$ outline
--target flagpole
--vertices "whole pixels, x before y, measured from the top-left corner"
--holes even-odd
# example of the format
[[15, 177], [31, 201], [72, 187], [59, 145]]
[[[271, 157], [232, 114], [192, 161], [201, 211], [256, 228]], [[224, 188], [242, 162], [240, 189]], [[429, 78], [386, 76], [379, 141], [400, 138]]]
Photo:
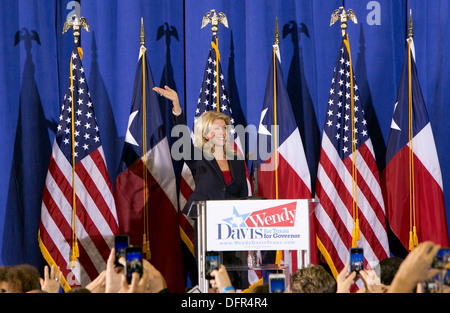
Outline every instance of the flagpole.
[[72, 53], [70, 63], [70, 72], [71, 94], [71, 140], [72, 162], [72, 247], [71, 266], [72, 268], [76, 266], [76, 259], [79, 255], [78, 243], [76, 231], [76, 202], [75, 179], [75, 140], [74, 136], [75, 132], [74, 113], [73, 82], [73, 72], [72, 68], [73, 52]]
[[[228, 28], [228, 23], [226, 15], [220, 11], [219, 16], [214, 9], [208, 12], [203, 16], [201, 29], [207, 25], [207, 24], [211, 23], [211, 29], [213, 34], [213, 38], [215, 38], [215, 42], [211, 40], [211, 47], [215, 50], [216, 58], [215, 63], [216, 61], [216, 111], [220, 113], [219, 84], [219, 68], [220, 56], [218, 46], [218, 38], [217, 34], [218, 28], [219, 23], [221, 23]], [[212, 16], [210, 15], [212, 11]]]
[[[76, 267], [76, 260], [79, 256], [79, 251], [77, 234], [76, 227], [76, 200], [75, 177], [76, 173], [75, 166], [75, 122], [73, 89], [74, 91], [73, 82], [73, 66], [72, 68], [74, 54], [72, 51], [70, 63], [70, 74], [71, 96], [71, 142], [72, 164], [72, 248], [70, 262], [72, 268]], [[73, 28], [74, 44], [78, 51], [81, 59], [83, 54], [81, 47], [78, 46], [78, 43], [80, 35], [80, 28], [84, 28], [88, 32], [90, 31], [87, 21], [84, 17], [78, 17], [75, 13], [72, 17], [67, 19], [64, 24], [62, 34], [71, 28]]]
[[215, 48], [216, 56], [216, 95], [217, 93], [216, 100], [216, 111], [220, 113], [220, 109], [219, 105], [220, 101], [219, 96], [219, 68], [220, 56], [218, 46], [218, 38], [216, 34], [215, 39], [215, 47], [213, 46], [214, 50]]
[[[348, 14], [343, 6], [333, 12], [331, 17], [330, 26], [334, 24], [336, 21], [340, 20], [341, 34], [349, 56], [350, 82], [351, 121], [352, 149], [352, 207], [353, 221], [352, 244], [353, 248], [357, 247], [357, 243], [360, 239], [359, 216], [358, 201], [357, 196], [358, 192], [357, 177], [356, 152], [356, 138], [355, 129], [354, 94], [353, 72], [349, 42], [347, 30], [347, 24], [348, 18], [356, 24], [357, 24], [357, 20], [356, 15], [352, 9], [348, 9]], [[343, 13], [339, 14], [340, 10]]]
[[276, 88], [276, 53], [278, 49], [279, 41], [278, 21], [276, 17], [275, 40], [273, 48], [273, 82], [274, 104], [274, 135], [275, 145], [274, 143], [275, 149], [274, 155], [275, 161], [275, 198], [277, 199], [279, 198], [278, 193], [278, 151], [277, 128], [277, 107]]
[[[278, 20], [276, 16], [275, 35], [275, 41], [273, 47], [273, 52], [272, 56], [273, 60], [273, 78], [274, 110], [274, 142], [275, 150], [274, 154], [275, 166], [275, 199], [279, 199], [278, 190], [278, 151], [277, 128], [277, 100], [276, 93], [277, 87], [276, 82], [277, 84], [276, 75], [276, 55], [278, 48], [279, 40]], [[281, 267], [282, 251], [277, 249], [275, 259], [275, 264]]]
[[351, 120], [352, 150], [352, 195], [353, 199], [352, 204], [352, 208], [354, 219], [354, 227], [353, 232], [352, 247], [357, 247], [357, 241], [360, 240], [359, 224], [358, 207], [358, 203], [357, 194], [358, 196], [357, 187], [357, 180], [356, 157], [356, 140], [355, 127], [354, 104], [354, 92], [353, 73], [350, 48], [348, 37], [348, 32], [344, 41], [348, 53], [350, 65], [349, 64], [350, 73], [351, 111]]
[[409, 142], [409, 172], [410, 214], [410, 221], [409, 244], [409, 250], [413, 250], [418, 244], [418, 239], [416, 229], [415, 194], [414, 171], [414, 162], [413, 139], [413, 132], [412, 119], [413, 121], [412, 113], [412, 95], [411, 72], [411, 46], [413, 35], [412, 9], [410, 9], [409, 31], [408, 36], [407, 42], [408, 46], [408, 104]]
[[146, 126], [146, 89], [145, 66], [146, 62], [145, 35], [143, 22], [143, 18], [141, 17], [140, 43], [141, 47], [140, 48], [142, 55], [142, 115], [143, 143], [143, 155], [142, 159], [143, 163], [143, 168], [142, 172], [143, 176], [143, 220], [144, 224], [143, 241], [143, 252], [146, 256], [146, 259], [150, 260], [151, 256], [149, 236], [148, 211], [148, 204], [147, 173], [147, 142], [146, 133], [147, 135]]

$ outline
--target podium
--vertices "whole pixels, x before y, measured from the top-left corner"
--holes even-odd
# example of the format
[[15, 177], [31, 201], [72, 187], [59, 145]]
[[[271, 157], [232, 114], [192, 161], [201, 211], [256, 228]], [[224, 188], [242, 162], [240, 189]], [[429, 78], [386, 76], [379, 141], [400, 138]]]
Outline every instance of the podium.
[[[299, 268], [308, 266], [310, 262], [310, 217], [319, 202], [315, 199], [252, 200], [214, 200], [193, 202], [187, 216], [195, 221], [195, 235], [194, 244], [198, 269], [198, 288], [200, 292], [205, 293], [209, 291], [209, 280], [206, 276], [212, 261], [215, 265], [224, 264], [229, 274], [233, 272], [262, 273], [279, 272], [286, 274], [286, 290], [290, 289], [290, 274], [292, 266], [289, 261], [285, 260], [282, 265], [255, 261], [258, 255], [272, 251], [273, 256], [279, 250], [289, 250], [295, 252]], [[234, 253], [241, 262], [237, 264], [228, 264], [224, 261], [227, 255]]]

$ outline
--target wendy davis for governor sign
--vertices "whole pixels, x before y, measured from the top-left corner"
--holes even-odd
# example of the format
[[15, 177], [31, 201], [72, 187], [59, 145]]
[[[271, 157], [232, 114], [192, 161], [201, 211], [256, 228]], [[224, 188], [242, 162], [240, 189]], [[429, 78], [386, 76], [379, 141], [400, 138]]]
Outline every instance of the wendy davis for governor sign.
[[309, 250], [309, 199], [303, 199], [299, 200], [292, 199], [288, 200], [240, 200], [206, 201], [206, 216], [207, 234], [206, 247], [207, 251], [273, 250]]

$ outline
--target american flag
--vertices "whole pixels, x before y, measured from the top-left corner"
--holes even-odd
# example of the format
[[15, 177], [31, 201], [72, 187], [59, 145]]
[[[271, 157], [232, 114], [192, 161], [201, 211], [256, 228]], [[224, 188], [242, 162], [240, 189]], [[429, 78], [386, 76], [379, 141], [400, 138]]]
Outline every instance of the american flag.
[[[364, 254], [366, 267], [374, 267], [380, 260], [389, 256], [389, 248], [385, 220], [385, 211], [373, 146], [369, 135], [363, 107], [359, 97], [358, 87], [352, 69], [348, 39], [343, 38], [334, 70], [328, 103], [322, 141], [316, 186], [316, 196], [321, 201], [315, 212], [318, 246], [335, 276], [339, 273], [349, 259], [349, 248], [356, 245], [364, 249]], [[354, 132], [351, 124], [354, 119]], [[356, 227], [359, 220], [359, 232]], [[355, 105], [352, 111], [352, 101]], [[354, 202], [357, 206], [353, 207]]]
[[[217, 110], [219, 107], [219, 111], [229, 117], [231, 122], [230, 135], [235, 137], [234, 142], [238, 151], [243, 152], [239, 137], [235, 136], [234, 125], [235, 127], [232, 110], [226, 91], [224, 76], [222, 72], [220, 61], [218, 57], [217, 36], [213, 36], [211, 44], [212, 45], [207, 58], [203, 79], [194, 119], [194, 124], [203, 113], [210, 110]], [[180, 187], [180, 207], [183, 208], [192, 192], [195, 188], [195, 184], [187, 165], [184, 165], [182, 172], [182, 177]], [[250, 193], [251, 188], [248, 189]]]
[[[105, 269], [108, 256], [114, 240], [114, 235], [118, 233], [118, 223], [111, 182], [109, 178], [97, 123], [78, 49], [76, 47], [71, 56], [71, 64], [69, 82], [62, 106], [53, 147], [43, 195], [39, 236], [40, 248], [47, 262], [59, 266], [64, 276], [64, 289], [67, 290], [75, 286], [84, 286], [97, 277], [99, 273]], [[73, 236], [72, 232], [75, 227], [79, 251], [75, 266], [72, 268], [71, 259], [73, 248]], [[75, 166], [75, 188], [76, 206], [73, 205], [73, 170]], [[72, 153], [72, 138], [74, 138], [74, 153]], [[76, 222], [73, 221], [73, 212], [76, 212]]]
[[[234, 136], [234, 146], [238, 153], [242, 153], [242, 148], [240, 142], [239, 137], [235, 136], [234, 129], [234, 120], [232, 114], [232, 110], [229, 99], [226, 92], [225, 82], [221, 67], [218, 46], [218, 40], [217, 36], [213, 36], [205, 67], [198, 103], [195, 113], [194, 120], [194, 125], [200, 115], [209, 110], [218, 110], [229, 117], [231, 122], [230, 135]], [[180, 181], [179, 204], [180, 208], [183, 209], [196, 186], [191, 172], [188, 166], [184, 164], [182, 169]], [[190, 220], [188, 220], [184, 214], [180, 214], [180, 231], [185, 234], [183, 241], [188, 248], [193, 257], [195, 255], [193, 241], [194, 230]], [[250, 196], [251, 190], [247, 172], [247, 183]]]

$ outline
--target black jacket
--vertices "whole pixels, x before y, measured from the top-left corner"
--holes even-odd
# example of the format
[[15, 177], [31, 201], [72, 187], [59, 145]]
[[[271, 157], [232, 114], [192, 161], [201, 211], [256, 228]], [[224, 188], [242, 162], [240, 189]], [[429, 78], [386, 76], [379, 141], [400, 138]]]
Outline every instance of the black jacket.
[[[187, 203], [183, 209], [183, 213], [187, 214], [193, 201], [215, 200], [234, 199], [240, 198], [248, 196], [248, 188], [247, 184], [245, 160], [238, 155], [232, 155], [228, 160], [232, 181], [226, 185], [223, 174], [217, 162], [213, 157], [211, 160], [198, 151], [194, 152], [195, 149], [199, 150], [199, 148], [195, 147], [189, 139], [191, 152], [191, 160], [183, 160], [191, 170], [195, 184], [195, 189], [189, 198]], [[186, 125], [185, 118], [182, 114], [178, 116], [174, 116], [174, 121], [175, 125]], [[194, 161], [194, 155], [201, 155], [201, 159]]]

